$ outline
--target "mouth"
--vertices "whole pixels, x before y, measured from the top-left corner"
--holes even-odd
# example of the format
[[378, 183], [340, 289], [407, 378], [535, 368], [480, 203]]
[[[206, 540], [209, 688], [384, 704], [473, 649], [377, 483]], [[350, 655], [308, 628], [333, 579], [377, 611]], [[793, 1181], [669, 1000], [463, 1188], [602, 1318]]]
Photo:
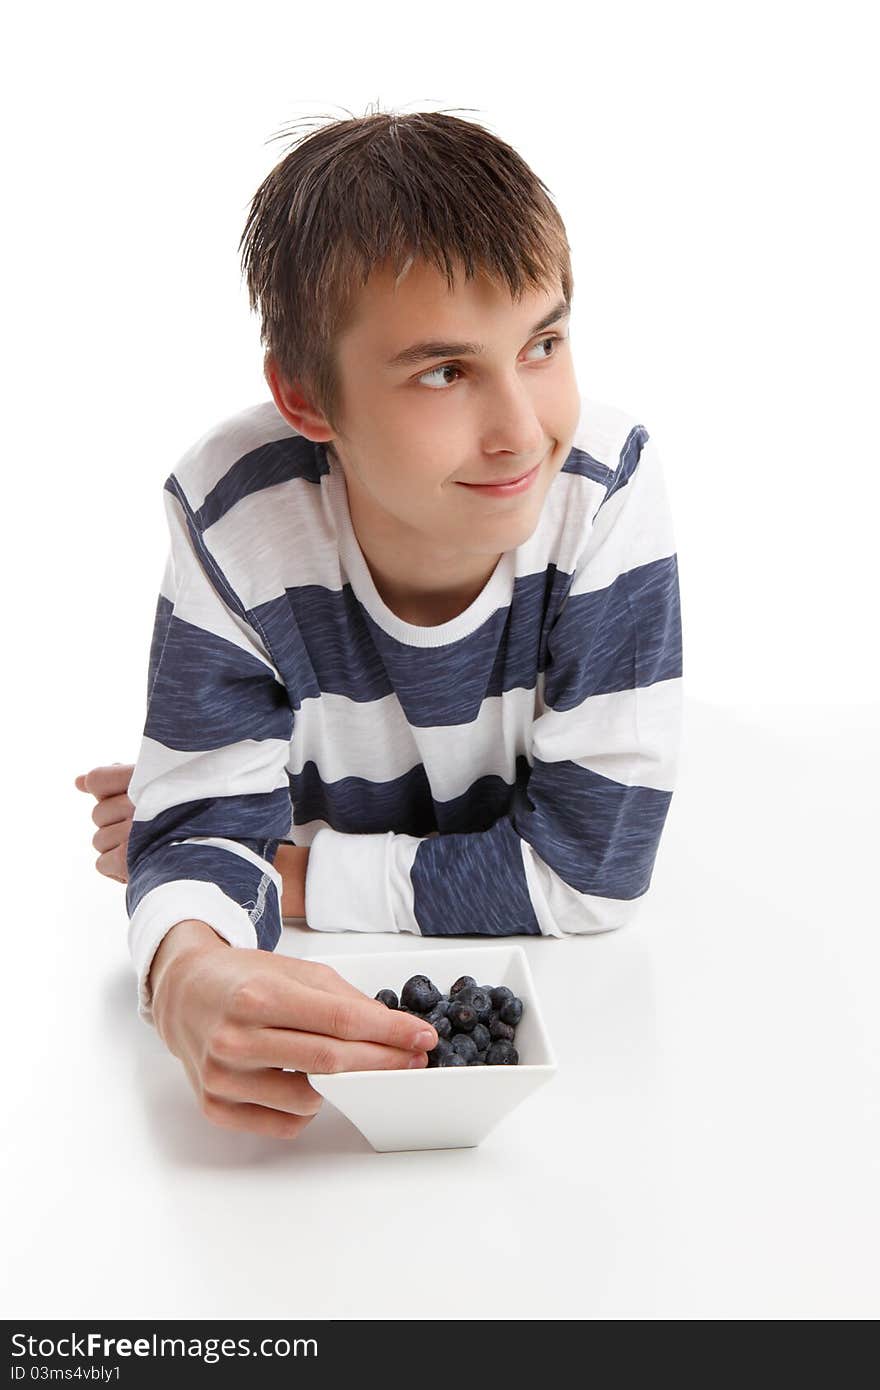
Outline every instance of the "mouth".
[[511, 479], [495, 483], [471, 483], [461, 482], [457, 485], [466, 487], [477, 493], [502, 496], [514, 494], [527, 490], [536, 477], [545, 459], [549, 454], [530, 470]]

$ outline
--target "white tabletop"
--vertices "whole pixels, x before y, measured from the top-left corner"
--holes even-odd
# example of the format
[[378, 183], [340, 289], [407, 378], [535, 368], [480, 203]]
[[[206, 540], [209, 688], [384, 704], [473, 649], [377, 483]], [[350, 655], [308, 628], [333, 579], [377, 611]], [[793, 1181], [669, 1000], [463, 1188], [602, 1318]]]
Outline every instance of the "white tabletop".
[[[10, 876], [16, 894], [7, 921], [7, 1042], [3, 1317], [10, 1318], [872, 1318], [880, 1315], [880, 1045], [876, 792], [880, 744], [877, 721], [846, 712], [733, 712], [687, 703], [681, 771], [650, 889], [631, 928], [596, 937], [523, 939], [559, 1062], [559, 1073], [472, 1150], [378, 1154], [328, 1102], [296, 1142], [220, 1130], [201, 1116], [181, 1065], [136, 1013], [133, 972], [126, 953], [123, 889], [95, 873], [90, 800], [71, 787], [78, 768], [58, 760], [52, 856], [23, 847]], [[279, 949], [294, 955], [448, 946], [411, 937], [323, 934], [288, 926]]]

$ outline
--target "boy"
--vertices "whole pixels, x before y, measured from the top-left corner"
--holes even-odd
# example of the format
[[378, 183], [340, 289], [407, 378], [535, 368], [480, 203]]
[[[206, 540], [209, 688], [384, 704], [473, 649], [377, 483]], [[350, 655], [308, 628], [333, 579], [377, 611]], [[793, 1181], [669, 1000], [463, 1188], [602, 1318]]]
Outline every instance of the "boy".
[[579, 398], [567, 332], [573, 283], [564, 226], [542, 183], [512, 149], [480, 127], [445, 114], [377, 115], [325, 125], [295, 147], [257, 189], [242, 239], [251, 305], [261, 307], [266, 379], [273, 399], [223, 422], [193, 445], [164, 484], [171, 548], [155, 616], [144, 736], [128, 789], [118, 781], [100, 820], [104, 853], [125, 842], [129, 944], [138, 974], [140, 1011], [183, 1063], [205, 1113], [217, 1123], [277, 1134], [298, 1134], [321, 1103], [303, 1072], [425, 1064], [435, 1031], [364, 996], [327, 967], [274, 954], [284, 912], [321, 931], [410, 931], [426, 936], [584, 933], [627, 923], [648, 887], [674, 784], [680, 729], [682, 660], [677, 559], [659, 456], [644, 426], [612, 407]]

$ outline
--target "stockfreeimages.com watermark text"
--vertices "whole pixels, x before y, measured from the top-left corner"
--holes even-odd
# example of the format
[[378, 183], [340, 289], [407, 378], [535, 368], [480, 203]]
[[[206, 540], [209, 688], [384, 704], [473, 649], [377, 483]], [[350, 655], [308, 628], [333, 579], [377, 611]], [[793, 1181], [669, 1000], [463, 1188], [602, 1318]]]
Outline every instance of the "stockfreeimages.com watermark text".
[[[97, 1331], [82, 1335], [72, 1334], [56, 1339], [38, 1338], [21, 1333], [12, 1333], [12, 1356], [38, 1359], [60, 1357], [99, 1358], [103, 1359], [132, 1357], [153, 1358], [166, 1356], [198, 1359], [212, 1365], [224, 1358], [249, 1357], [263, 1357], [318, 1356], [317, 1339], [263, 1338], [253, 1347], [250, 1338], [169, 1338], [153, 1335], [134, 1339], [106, 1337]], [[24, 1365], [14, 1368], [13, 1378], [23, 1378], [16, 1373], [27, 1370]]]

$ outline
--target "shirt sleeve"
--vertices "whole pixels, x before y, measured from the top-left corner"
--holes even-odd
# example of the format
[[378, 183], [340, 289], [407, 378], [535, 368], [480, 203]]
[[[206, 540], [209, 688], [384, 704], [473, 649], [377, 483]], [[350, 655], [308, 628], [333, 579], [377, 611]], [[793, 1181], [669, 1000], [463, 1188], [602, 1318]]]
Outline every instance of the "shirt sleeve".
[[232, 945], [273, 950], [281, 936], [281, 877], [273, 863], [280, 841], [290, 835], [292, 811], [287, 764], [294, 712], [254, 613], [245, 610], [214, 559], [178, 479], [172, 473], [162, 493], [170, 536], [167, 562], [157, 602], [149, 660], [147, 712], [141, 745], [127, 794], [135, 807], [127, 850], [128, 945], [138, 978], [138, 1010], [144, 1021], [153, 1022], [147, 978], [155, 951], [169, 928], [185, 919], [203, 920]]
[[660, 456], [643, 425], [632, 429], [601, 503], [594, 514], [565, 599], [548, 634], [539, 664], [528, 776], [523, 789], [515, 789], [511, 810], [485, 831], [418, 837], [395, 833], [354, 835], [322, 827], [313, 838], [306, 873], [306, 920], [313, 929], [329, 931], [400, 931], [432, 936], [543, 934], [557, 936], [613, 930], [629, 922], [649, 887], [677, 771], [682, 715], [682, 641], [678, 568], [673, 526]]

